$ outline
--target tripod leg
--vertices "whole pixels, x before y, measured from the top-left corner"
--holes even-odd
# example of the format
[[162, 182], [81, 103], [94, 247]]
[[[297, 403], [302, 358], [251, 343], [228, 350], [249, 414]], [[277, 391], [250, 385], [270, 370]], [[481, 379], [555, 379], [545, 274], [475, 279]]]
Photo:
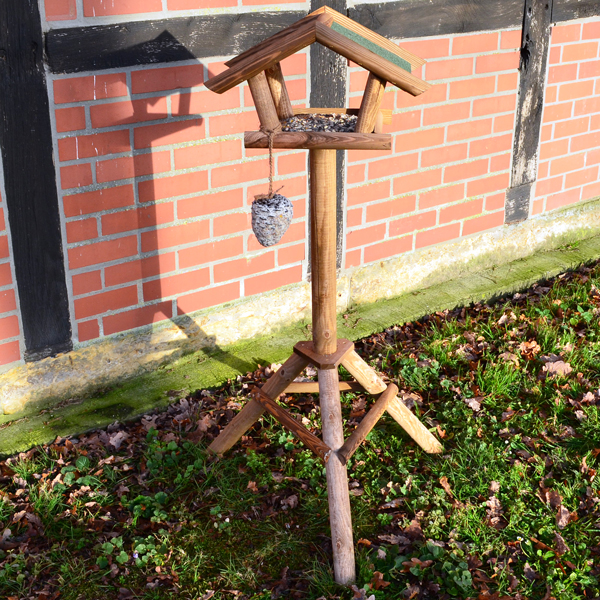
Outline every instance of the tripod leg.
[[319, 389], [321, 410], [323, 440], [332, 450], [326, 466], [330, 520], [332, 538], [335, 581], [343, 585], [347, 585], [355, 581], [355, 566], [352, 528], [347, 473], [344, 461], [337, 453], [344, 443], [338, 376], [337, 369], [318, 370]]
[[[444, 450], [440, 443], [421, 422], [396, 396], [388, 405], [386, 410], [418, 445], [427, 453], [440, 453]], [[370, 394], [379, 394], [388, 387], [377, 374], [356, 352], [351, 352], [341, 363]]]
[[[232, 447], [253, 424], [258, 420], [265, 410], [260, 403], [251, 399], [211, 444], [209, 450], [218, 454], [222, 454]], [[262, 391], [272, 399], [276, 399], [302, 371], [308, 363], [303, 357], [293, 354], [264, 385]]]

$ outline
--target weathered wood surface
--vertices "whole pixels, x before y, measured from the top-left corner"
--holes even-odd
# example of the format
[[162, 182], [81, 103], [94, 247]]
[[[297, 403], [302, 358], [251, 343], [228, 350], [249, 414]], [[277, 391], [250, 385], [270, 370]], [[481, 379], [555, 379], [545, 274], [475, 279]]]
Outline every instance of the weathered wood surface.
[[[330, 149], [336, 150], [353, 149], [391, 150], [391, 136], [387, 134], [368, 134], [325, 132], [280, 132], [273, 137], [273, 148], [300, 149], [319, 149], [323, 150]], [[269, 148], [268, 136], [260, 131], [245, 131], [244, 136], [244, 143], [246, 148]]]
[[327, 463], [331, 450], [323, 441], [309, 431], [300, 423], [286, 410], [275, 402], [260, 389], [255, 387], [251, 393], [252, 399], [257, 402], [279, 422], [283, 426], [290, 431], [306, 446]]
[[6, 197], [5, 215], [10, 226], [13, 256], [27, 360], [35, 360], [72, 349], [70, 316], [62, 247], [62, 238], [50, 115], [43, 57], [42, 27], [37, 0], [1, 0], [0, 5], [0, 149], [3, 166]]
[[378, 116], [386, 85], [386, 81], [370, 72], [369, 74], [358, 115], [357, 123], [355, 129], [356, 133], [370, 133], [374, 131]]
[[414, 96], [419, 95], [429, 89], [431, 85], [367, 49], [350, 39], [326, 26], [321, 23], [316, 23], [316, 38], [318, 42], [326, 46], [332, 50], [353, 61], [382, 78]]
[[553, 0], [552, 22], [560, 22], [593, 17], [600, 16], [600, 2], [597, 0]]
[[319, 369], [334, 369], [339, 365], [346, 355], [354, 350], [354, 344], [349, 340], [341, 338], [337, 340], [337, 347], [332, 354], [320, 354], [315, 351], [314, 342], [309, 342], [305, 341], [299, 342], [294, 346], [294, 352], [302, 356]]
[[[335, 114], [333, 113], [341, 114], [358, 115], [360, 108], [336, 108], [332, 107], [320, 108], [294, 107], [293, 109], [294, 115], [307, 114]], [[379, 112], [382, 118], [382, 123], [387, 124], [392, 124], [393, 109], [380, 109]]]
[[266, 77], [279, 119], [284, 120], [293, 116], [294, 114], [283, 75], [280, 63], [277, 63], [265, 71]]
[[511, 177], [511, 188], [519, 188], [513, 194], [509, 194], [505, 214], [505, 223], [513, 223], [521, 221], [529, 217], [530, 199], [526, 192], [531, 192], [531, 184], [536, 180], [539, 149], [539, 143], [545, 91], [545, 78], [550, 42], [550, 30], [552, 14], [552, 0], [526, 0], [521, 49], [520, 78], [520, 92], [518, 96]]
[[503, 0], [499, 1], [481, 0], [413, 0], [401, 0], [394, 2], [359, 4], [349, 8], [349, 18], [361, 24], [388, 39], [415, 38], [481, 31], [490, 31], [517, 27], [521, 26], [523, 18], [523, 0]]
[[[318, 382], [292, 382], [285, 390], [285, 394], [309, 394], [318, 393]], [[353, 381], [339, 381], [339, 388], [340, 392], [360, 392], [364, 391], [363, 386], [357, 382]]]
[[354, 431], [345, 441], [342, 447], [338, 452], [345, 464], [351, 457], [373, 428], [386, 410], [389, 404], [396, 396], [398, 389], [396, 385], [390, 384], [367, 413]]
[[[258, 420], [265, 410], [262, 405], [254, 400], [250, 400], [211, 444], [208, 449], [217, 454], [222, 454], [232, 447], [253, 424]], [[264, 385], [262, 389], [265, 394], [272, 398], [277, 398], [303, 370], [308, 363], [305, 359], [295, 354], [293, 354], [270, 378]]]
[[223, 93], [242, 82], [252, 77], [311, 44], [315, 42], [317, 27], [327, 28], [332, 22], [332, 17], [325, 15], [319, 15], [312, 21], [305, 22], [302, 26], [281, 35], [276, 42], [266, 43], [252, 52], [247, 53], [246, 57], [227, 70], [213, 77], [205, 82], [207, 88], [217, 93]]
[[264, 130], [268, 132], [281, 130], [281, 125], [265, 72], [263, 71], [248, 80], [248, 84], [250, 89], [261, 126]]

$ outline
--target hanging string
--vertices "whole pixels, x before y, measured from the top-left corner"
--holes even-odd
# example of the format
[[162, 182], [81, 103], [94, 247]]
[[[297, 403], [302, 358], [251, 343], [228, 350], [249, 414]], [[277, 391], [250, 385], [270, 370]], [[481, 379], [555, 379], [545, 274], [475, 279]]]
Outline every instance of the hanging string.
[[269, 188], [268, 197], [271, 198], [273, 197], [273, 178], [274, 174], [273, 153], [273, 140], [274, 134], [273, 130], [268, 132], [269, 152]]

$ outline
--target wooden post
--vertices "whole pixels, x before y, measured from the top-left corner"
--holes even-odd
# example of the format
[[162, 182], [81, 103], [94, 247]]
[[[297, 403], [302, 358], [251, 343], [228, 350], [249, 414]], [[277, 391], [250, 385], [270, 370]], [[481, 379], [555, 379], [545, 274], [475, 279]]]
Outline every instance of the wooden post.
[[370, 72], [367, 82], [359, 111], [355, 132], [362, 133], [372, 133], [376, 125], [380, 107], [387, 82], [383, 79]]
[[281, 126], [267, 79], [265, 72], [263, 71], [248, 80], [249, 86], [260, 122], [263, 129], [267, 131], [273, 131], [280, 130]]
[[265, 71], [267, 80], [279, 119], [282, 120], [292, 117], [294, 113], [283, 76], [280, 63], [277, 63]]
[[[311, 232], [311, 262], [312, 272], [313, 342], [316, 353], [331, 354], [337, 350], [336, 305], [336, 158], [335, 150], [310, 150]], [[337, 369], [319, 369], [318, 374], [323, 440], [332, 450], [326, 469], [335, 581], [346, 586], [355, 580], [355, 564], [349, 495], [346, 467], [337, 452], [343, 446], [344, 440]]]

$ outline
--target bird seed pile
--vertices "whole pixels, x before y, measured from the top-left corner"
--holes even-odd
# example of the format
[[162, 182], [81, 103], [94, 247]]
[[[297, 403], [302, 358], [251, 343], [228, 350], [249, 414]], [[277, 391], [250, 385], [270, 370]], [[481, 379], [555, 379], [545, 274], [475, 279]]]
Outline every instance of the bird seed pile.
[[299, 114], [289, 118], [282, 122], [282, 130], [285, 132], [307, 131], [324, 132], [354, 132], [357, 119], [357, 115], [339, 114]]

